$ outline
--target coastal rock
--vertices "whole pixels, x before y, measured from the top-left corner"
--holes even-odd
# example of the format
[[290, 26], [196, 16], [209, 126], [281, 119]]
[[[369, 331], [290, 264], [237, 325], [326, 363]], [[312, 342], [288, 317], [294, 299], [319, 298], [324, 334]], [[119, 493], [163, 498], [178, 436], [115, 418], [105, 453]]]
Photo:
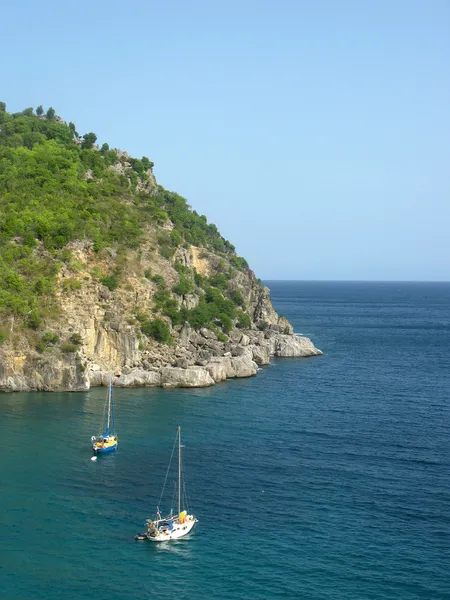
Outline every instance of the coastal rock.
[[0, 362], [0, 391], [4, 392], [37, 390], [42, 391], [87, 391], [90, 387], [90, 381], [84, 365], [78, 355], [74, 353], [55, 359], [27, 356], [15, 353], [8, 356], [6, 361]]
[[258, 366], [252, 359], [248, 354], [244, 356], [234, 357], [224, 357], [223, 361], [226, 371], [227, 378], [234, 378], [249, 377], [257, 374]]
[[309, 338], [300, 336], [278, 335], [275, 339], [275, 344], [274, 355], [281, 357], [304, 357], [322, 355], [322, 352], [316, 348]]
[[278, 323], [281, 332], [288, 335], [292, 335], [293, 333], [293, 327], [285, 317], [280, 317], [278, 321]]
[[206, 365], [206, 369], [214, 381], [217, 382], [225, 381], [227, 377], [227, 370], [224, 364], [222, 359], [214, 359]]
[[244, 333], [240, 336], [239, 343], [242, 346], [248, 346], [250, 342], [250, 340], [249, 336]]
[[251, 347], [252, 353], [252, 357], [253, 361], [259, 365], [265, 365], [270, 364], [270, 354], [269, 350], [267, 346], [261, 346], [253, 345]]
[[166, 367], [161, 370], [161, 384], [163, 388], [186, 387], [207, 387], [215, 384], [214, 380], [207, 369], [193, 366], [187, 369], [183, 369], [175, 367]]
[[185, 323], [182, 328], [179, 335], [179, 342], [182, 346], [187, 347], [189, 344], [191, 338], [192, 332], [192, 330], [189, 324], [190, 323]]

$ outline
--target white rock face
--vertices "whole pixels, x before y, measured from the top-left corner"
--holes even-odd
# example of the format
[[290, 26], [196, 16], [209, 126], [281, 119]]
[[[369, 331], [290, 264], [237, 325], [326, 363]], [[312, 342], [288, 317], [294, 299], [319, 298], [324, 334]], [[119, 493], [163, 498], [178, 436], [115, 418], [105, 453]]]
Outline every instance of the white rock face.
[[218, 359], [214, 359], [209, 363], [205, 367], [214, 381], [217, 382], [225, 381], [227, 377], [227, 370], [221, 358], [216, 358]]
[[265, 365], [270, 364], [270, 353], [268, 347], [264, 346], [259, 346], [253, 345], [255, 346], [251, 346], [252, 354], [252, 359], [259, 365]]
[[227, 378], [243, 377], [247, 377], [251, 376], [256, 375], [258, 367], [256, 363], [252, 359], [248, 354], [243, 356], [235, 357], [224, 357], [223, 363], [226, 370]]
[[322, 355], [322, 352], [316, 348], [309, 338], [299, 336], [283, 335], [278, 335], [275, 339], [274, 355], [281, 357], [302, 357]]
[[206, 368], [193, 366], [186, 369], [174, 367], [165, 367], [161, 369], [161, 384], [163, 388], [186, 387], [207, 387], [215, 384], [215, 382]]

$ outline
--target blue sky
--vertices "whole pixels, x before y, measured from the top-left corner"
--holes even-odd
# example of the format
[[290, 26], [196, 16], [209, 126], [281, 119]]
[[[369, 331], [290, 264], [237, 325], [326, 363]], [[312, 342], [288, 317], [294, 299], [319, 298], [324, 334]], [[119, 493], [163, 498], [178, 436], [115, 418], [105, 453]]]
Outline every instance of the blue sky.
[[450, 3], [446, 0], [276, 0], [227, 0], [177, 0], [34, 2], [17, 0], [2, 7], [0, 98], [13, 111], [40, 104], [53, 106], [64, 119], [74, 121], [80, 132], [94, 131], [100, 140], [137, 156], [146, 155], [155, 162], [155, 174], [162, 185], [183, 195], [198, 212], [205, 214], [236, 247], [262, 279], [450, 280]]

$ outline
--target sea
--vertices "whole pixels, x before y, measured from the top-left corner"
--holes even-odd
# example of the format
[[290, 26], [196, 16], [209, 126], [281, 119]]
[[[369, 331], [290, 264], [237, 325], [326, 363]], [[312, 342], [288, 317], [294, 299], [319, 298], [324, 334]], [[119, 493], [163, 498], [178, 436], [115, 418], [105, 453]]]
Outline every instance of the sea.
[[[98, 433], [104, 407], [106, 388], [94, 388], [86, 393], [17, 393], [0, 395], [0, 599], [34, 599], [201, 600], [205, 599], [374, 600], [450, 600], [450, 283], [272, 281], [268, 284], [276, 310], [291, 321], [296, 333], [309, 336], [324, 355], [307, 359], [281, 358], [260, 369], [256, 377], [231, 380], [203, 390], [121, 389], [115, 390], [118, 451], [91, 461], [90, 436]], [[175, 542], [159, 544], [134, 540], [158, 506], [178, 425], [182, 432], [184, 470], [190, 511], [199, 519], [194, 534]], [[162, 510], [171, 509], [173, 474], [168, 474], [169, 497]]]

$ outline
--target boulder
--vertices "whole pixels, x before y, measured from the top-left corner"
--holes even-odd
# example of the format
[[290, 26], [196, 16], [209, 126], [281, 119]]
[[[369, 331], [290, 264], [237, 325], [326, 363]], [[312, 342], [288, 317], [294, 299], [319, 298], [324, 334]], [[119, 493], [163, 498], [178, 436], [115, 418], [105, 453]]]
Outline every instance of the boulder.
[[224, 357], [223, 361], [226, 371], [227, 378], [232, 378], [249, 377], [257, 374], [258, 366], [252, 359], [248, 354], [244, 356], [234, 357]]
[[293, 327], [285, 317], [280, 317], [278, 321], [278, 323], [281, 332], [288, 335], [292, 335], [293, 333]]
[[309, 338], [300, 336], [282, 335], [278, 335], [275, 339], [275, 355], [281, 357], [303, 357], [320, 355], [323, 353], [318, 349], [316, 348]]
[[231, 355], [234, 357], [243, 356], [247, 354], [248, 354], [247, 349], [246, 347], [241, 347], [243, 346], [236, 345], [231, 348]]
[[161, 370], [161, 384], [163, 388], [186, 387], [205, 387], [214, 385], [214, 380], [206, 369], [195, 366], [185, 369], [174, 367], [166, 367]]
[[122, 373], [120, 377], [113, 377], [113, 385], [116, 387], [158, 387], [161, 383], [161, 375], [159, 372], [147, 371], [143, 369], [133, 369], [127, 374]]
[[223, 363], [222, 359], [214, 359], [206, 365], [206, 368], [212, 378], [216, 382], [220, 382], [226, 380], [227, 376], [227, 369]]
[[250, 340], [249, 336], [243, 333], [240, 338], [239, 343], [242, 346], [248, 346], [250, 342]]
[[185, 323], [182, 328], [179, 335], [179, 342], [183, 347], [187, 347], [189, 344], [191, 338], [192, 332], [191, 328], [189, 324], [190, 323]]
[[269, 350], [267, 346], [260, 346], [254, 345], [250, 347], [252, 352], [252, 357], [253, 361], [260, 365], [266, 365], [270, 363], [270, 355]]

